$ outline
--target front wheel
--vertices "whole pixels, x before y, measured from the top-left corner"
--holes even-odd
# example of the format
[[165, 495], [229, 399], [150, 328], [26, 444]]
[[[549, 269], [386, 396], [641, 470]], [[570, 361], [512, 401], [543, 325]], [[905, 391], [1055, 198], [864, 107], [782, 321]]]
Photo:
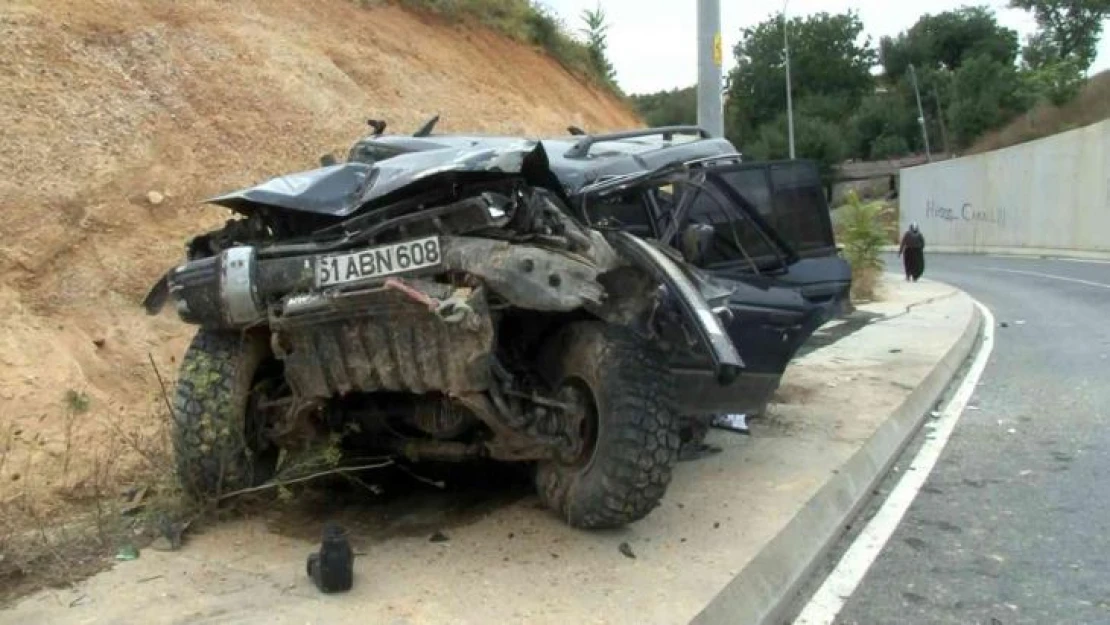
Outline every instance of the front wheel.
[[275, 366], [264, 334], [225, 332], [199, 329], [182, 361], [175, 393], [173, 440], [178, 478], [185, 492], [196, 499], [212, 499], [229, 492], [261, 484], [273, 477], [281, 450], [265, 437], [264, 413], [260, 404], [265, 401], [265, 389], [274, 385]]
[[592, 321], [572, 323], [548, 342], [542, 350], [539, 369], [562, 403], [568, 406], [563, 415], [565, 428], [572, 437], [577, 436], [575, 457], [543, 461], [537, 466], [536, 485], [541, 500], [574, 527], [590, 529], [615, 528], [644, 518], [659, 504], [669, 484], [679, 448], [678, 420], [675, 413], [675, 386], [662, 353], [623, 328]]

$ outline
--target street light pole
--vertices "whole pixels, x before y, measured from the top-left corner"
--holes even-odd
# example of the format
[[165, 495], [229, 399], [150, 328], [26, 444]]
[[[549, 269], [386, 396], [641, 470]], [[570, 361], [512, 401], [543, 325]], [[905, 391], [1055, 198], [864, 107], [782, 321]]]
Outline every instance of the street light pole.
[[786, 14], [787, 7], [789, 0], [785, 0], [783, 5], [782, 18], [783, 22], [786, 80], [786, 95], [787, 101], [788, 123], [789, 156], [791, 160], [795, 160], [794, 120], [793, 118], [792, 95], [792, 90], [790, 60], [790, 52], [788, 34], [788, 24]]
[[698, 125], [716, 137], [724, 137], [722, 83], [722, 72], [723, 56], [720, 23], [720, 0], [698, 0], [698, 95]]
[[909, 64], [909, 68], [913, 85], [915, 92], [916, 100], [919, 113], [919, 121], [923, 136], [926, 153], [927, 161], [931, 163], [931, 153], [926, 123], [919, 90], [915, 68], [913, 64]]

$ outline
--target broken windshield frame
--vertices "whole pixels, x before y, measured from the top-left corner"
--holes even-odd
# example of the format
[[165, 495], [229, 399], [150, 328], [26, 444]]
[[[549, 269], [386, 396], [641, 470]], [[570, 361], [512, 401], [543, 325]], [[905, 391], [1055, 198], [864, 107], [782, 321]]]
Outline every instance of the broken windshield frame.
[[[800, 259], [795, 251], [759, 213], [755, 206], [712, 169], [711, 163], [740, 159], [740, 154], [734, 153], [689, 161], [671, 163], [650, 171], [618, 176], [598, 181], [583, 188], [578, 195], [580, 217], [589, 227], [597, 227], [589, 213], [589, 200], [609, 197], [617, 193], [640, 189], [645, 199], [645, 211], [650, 205], [653, 222], [665, 213], [652, 196], [651, 190], [670, 185], [699, 187], [695, 194], [685, 193], [669, 216], [670, 223], [660, 236], [660, 243], [670, 246], [693, 200], [701, 193], [707, 193], [717, 206], [732, 217], [746, 218], [775, 255], [780, 269]], [[760, 272], [754, 261], [740, 243], [733, 229], [734, 245], [759, 274]], [[696, 168], [700, 180], [696, 182], [691, 178]]]

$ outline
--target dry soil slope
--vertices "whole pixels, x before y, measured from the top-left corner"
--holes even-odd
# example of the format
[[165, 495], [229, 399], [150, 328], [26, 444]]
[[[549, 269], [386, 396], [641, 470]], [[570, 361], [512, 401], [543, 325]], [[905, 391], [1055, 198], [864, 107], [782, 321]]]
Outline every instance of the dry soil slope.
[[[149, 319], [136, 308], [149, 284], [179, 257], [185, 235], [227, 217], [216, 209], [197, 206], [198, 199], [283, 172], [311, 167], [321, 152], [346, 146], [363, 132], [366, 116], [386, 117], [396, 129], [413, 129], [427, 115], [443, 113], [442, 128], [500, 133], [559, 134], [571, 123], [599, 130], [640, 124], [627, 105], [577, 79], [540, 52], [482, 28], [454, 26], [384, 4], [368, 8], [352, 0], [197, 0], [5, 0], [0, 9], [0, 212], [0, 459], [0, 502], [27, 490], [29, 478], [48, 490], [87, 485], [94, 451], [114, 427], [152, 427], [159, 400], [147, 353], [171, 376], [190, 331], [170, 316]], [[71, 437], [78, 457], [61, 477], [63, 442], [69, 389], [89, 394], [89, 410], [75, 420]], [[154, 205], [146, 197], [151, 190], [165, 195], [165, 201]]]

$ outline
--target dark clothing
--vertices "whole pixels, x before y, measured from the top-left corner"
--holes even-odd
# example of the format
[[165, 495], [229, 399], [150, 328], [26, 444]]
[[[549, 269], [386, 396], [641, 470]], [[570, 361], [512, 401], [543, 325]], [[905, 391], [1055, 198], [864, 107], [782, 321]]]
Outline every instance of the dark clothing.
[[924, 251], [925, 241], [923, 235], [919, 232], [907, 231], [902, 238], [899, 254], [902, 255], [905, 273], [907, 278], [916, 281], [920, 278], [924, 271]]

